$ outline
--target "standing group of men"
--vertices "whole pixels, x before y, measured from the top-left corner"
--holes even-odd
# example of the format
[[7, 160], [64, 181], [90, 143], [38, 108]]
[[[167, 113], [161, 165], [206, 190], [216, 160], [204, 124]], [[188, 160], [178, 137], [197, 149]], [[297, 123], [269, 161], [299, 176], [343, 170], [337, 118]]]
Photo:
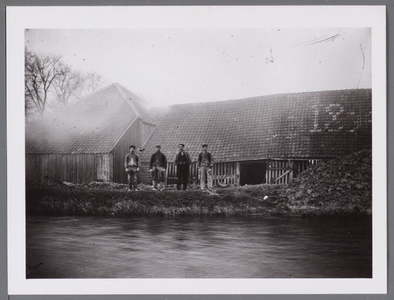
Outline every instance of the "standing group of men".
[[[164, 188], [165, 174], [167, 166], [167, 160], [165, 155], [161, 151], [161, 146], [156, 144], [156, 152], [151, 157], [149, 165], [150, 172], [152, 173], [153, 190], [163, 190]], [[207, 178], [207, 186], [208, 190], [212, 190], [213, 183], [212, 176], [213, 159], [211, 153], [208, 152], [208, 144], [202, 144], [202, 152], [199, 153], [198, 160], [198, 166], [200, 174], [200, 186], [203, 191], [205, 188], [205, 181]], [[184, 191], [186, 190], [189, 179], [189, 168], [191, 161], [189, 153], [184, 150], [185, 144], [179, 144], [178, 146], [179, 150], [176, 155], [175, 159], [175, 163], [177, 166], [177, 189], [180, 190], [182, 185]], [[128, 179], [129, 191], [137, 190], [137, 174], [140, 169], [139, 157], [135, 152], [136, 148], [133, 144], [129, 148], [129, 152], [125, 157], [124, 163], [125, 169], [128, 175]]]

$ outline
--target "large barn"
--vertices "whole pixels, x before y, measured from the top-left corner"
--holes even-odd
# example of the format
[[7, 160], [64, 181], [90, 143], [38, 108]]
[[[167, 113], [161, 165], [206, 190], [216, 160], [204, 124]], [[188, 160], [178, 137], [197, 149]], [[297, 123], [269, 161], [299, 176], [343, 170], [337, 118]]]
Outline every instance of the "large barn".
[[194, 162], [191, 166], [190, 181], [197, 180], [198, 174], [196, 163], [202, 143], [208, 143], [210, 151], [213, 155], [215, 163], [213, 171], [214, 183], [235, 184], [286, 183], [301, 172], [310, 164], [322, 159], [329, 159], [363, 149], [372, 149], [372, 95], [370, 89], [354, 89], [284, 94], [272, 95], [234, 100], [204, 103], [175, 105], [155, 117], [159, 124], [143, 146], [147, 150], [141, 157], [144, 167], [139, 179], [147, 184], [150, 180], [147, 164], [156, 144], [160, 144], [169, 162], [167, 170], [167, 180], [171, 183], [175, 183], [176, 169], [173, 163], [179, 142], [184, 143]]
[[57, 180], [78, 183], [83, 183], [95, 181], [127, 183], [127, 175], [124, 170], [124, 158], [131, 144], [140, 147], [156, 126], [144, 107], [143, 102], [139, 97], [119, 84], [114, 83], [92, 94], [86, 98], [72, 105], [59, 109], [26, 126], [26, 182], [40, 182], [45, 181], [46, 176], [53, 177]]

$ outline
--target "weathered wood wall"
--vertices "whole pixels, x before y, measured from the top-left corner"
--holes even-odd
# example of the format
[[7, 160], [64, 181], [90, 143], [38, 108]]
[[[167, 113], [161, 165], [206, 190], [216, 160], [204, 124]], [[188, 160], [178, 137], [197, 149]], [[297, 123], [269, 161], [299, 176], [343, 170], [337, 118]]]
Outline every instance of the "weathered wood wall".
[[[125, 133], [118, 142], [113, 151], [112, 151], [114, 159], [113, 171], [114, 175], [114, 182], [121, 183], [127, 183], [127, 174], [124, 167], [124, 159], [129, 150], [130, 145], [134, 145], [139, 149], [146, 140], [155, 127], [154, 125], [139, 120], [139, 121], [134, 122], [132, 126]], [[138, 150], [136, 153], [138, 154]]]
[[112, 154], [26, 154], [25, 167], [26, 165], [26, 182], [46, 182], [45, 176], [49, 176], [61, 181], [77, 183], [86, 183], [94, 181], [98, 181], [109, 182], [113, 181], [113, 172], [112, 174], [113, 163]]
[[149, 173], [149, 163], [146, 162], [141, 164], [141, 168], [139, 173], [138, 176], [138, 182], [145, 184], [151, 185], [152, 183], [152, 175], [150, 171]]

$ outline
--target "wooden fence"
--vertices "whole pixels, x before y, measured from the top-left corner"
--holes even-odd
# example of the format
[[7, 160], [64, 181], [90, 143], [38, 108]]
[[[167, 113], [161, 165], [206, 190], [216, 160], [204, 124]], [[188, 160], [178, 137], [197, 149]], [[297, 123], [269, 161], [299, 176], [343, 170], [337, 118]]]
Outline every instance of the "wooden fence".
[[[166, 175], [167, 184], [176, 184], [177, 182], [177, 167], [175, 163], [176, 162], [168, 162], [167, 166]], [[197, 181], [199, 177], [198, 173], [197, 162], [192, 162], [189, 167], [189, 183], [197, 183]]]
[[[239, 180], [239, 163], [235, 162], [229, 162], [225, 163], [215, 163], [212, 170], [213, 178], [213, 185], [228, 184], [238, 184]], [[177, 184], [177, 167], [174, 162], [168, 162], [167, 167], [166, 174], [167, 184]], [[197, 184], [200, 178], [199, 171], [197, 166], [197, 162], [192, 162], [189, 168], [189, 183]]]
[[217, 186], [222, 184], [225, 185], [229, 185], [227, 184], [234, 185], [239, 184], [240, 172], [239, 162], [229, 162], [225, 163], [220, 163], [214, 164], [213, 169], [213, 185]]
[[[319, 160], [272, 160], [266, 162], [266, 166], [265, 183], [274, 184], [288, 184], [291, 180], [297, 176], [311, 165], [317, 164]], [[213, 183], [215, 186], [220, 185], [226, 185], [230, 184], [235, 185], [239, 184], [240, 172], [240, 167], [239, 162], [225, 162], [223, 163], [215, 163], [213, 167]], [[177, 168], [174, 162], [169, 162], [166, 173], [167, 184], [176, 184], [177, 180]], [[190, 166], [189, 171], [189, 183], [197, 184], [200, 178], [199, 171], [197, 167], [197, 162], [193, 162]]]
[[288, 184], [292, 179], [296, 177], [305, 170], [311, 165], [317, 164], [320, 160], [273, 160], [267, 162], [266, 175], [266, 183], [275, 184]]

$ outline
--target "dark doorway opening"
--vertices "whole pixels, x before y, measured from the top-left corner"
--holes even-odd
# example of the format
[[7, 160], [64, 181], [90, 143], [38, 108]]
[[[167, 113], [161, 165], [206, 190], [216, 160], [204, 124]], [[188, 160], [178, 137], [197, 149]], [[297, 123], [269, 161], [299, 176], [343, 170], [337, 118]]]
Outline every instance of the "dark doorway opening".
[[246, 162], [240, 164], [240, 185], [251, 184], [257, 184], [266, 183], [266, 177], [265, 179], [266, 171], [266, 163], [264, 162]]

